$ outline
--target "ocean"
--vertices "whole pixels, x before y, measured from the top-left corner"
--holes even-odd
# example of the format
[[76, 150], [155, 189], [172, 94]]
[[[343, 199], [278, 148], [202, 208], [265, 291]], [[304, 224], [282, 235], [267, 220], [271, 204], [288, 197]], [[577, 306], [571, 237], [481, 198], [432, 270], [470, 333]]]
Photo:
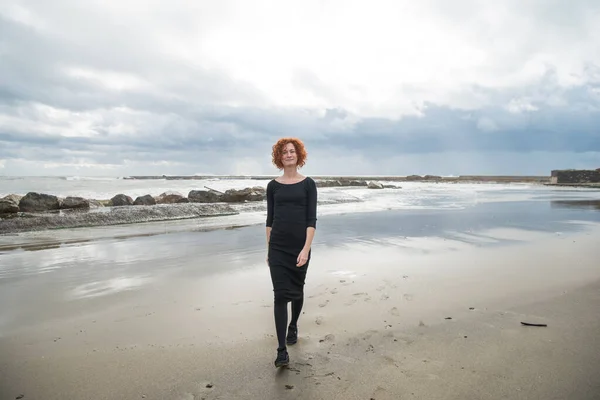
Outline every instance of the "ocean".
[[[447, 183], [425, 182], [392, 182], [398, 189], [369, 189], [365, 187], [322, 187], [318, 189], [319, 215], [335, 215], [398, 210], [463, 210], [487, 203], [510, 202], [535, 202], [542, 206], [564, 201], [573, 203], [599, 200], [600, 190], [584, 188], [555, 187], [532, 183]], [[265, 187], [271, 178], [215, 177], [198, 180], [143, 179], [127, 179], [111, 177], [0, 177], [0, 198], [10, 194], [24, 195], [30, 191], [55, 195], [60, 197], [75, 196], [99, 200], [112, 198], [116, 194], [122, 193], [134, 198], [149, 194], [155, 197], [165, 192], [178, 193], [186, 197], [191, 190], [204, 190], [208, 188], [222, 191], [258, 186]], [[238, 214], [221, 218], [199, 219], [191, 223], [192, 226], [229, 226], [262, 223], [266, 213], [265, 201], [234, 205]]]

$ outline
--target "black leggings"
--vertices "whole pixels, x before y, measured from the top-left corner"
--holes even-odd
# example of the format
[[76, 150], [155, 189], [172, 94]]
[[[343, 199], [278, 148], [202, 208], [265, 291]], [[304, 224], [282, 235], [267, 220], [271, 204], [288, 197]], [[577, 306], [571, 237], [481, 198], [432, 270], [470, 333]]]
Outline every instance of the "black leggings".
[[[282, 350], [286, 348], [286, 337], [288, 317], [288, 309], [287, 305], [288, 301], [285, 300], [275, 299], [274, 308], [274, 313], [277, 337], [278, 339], [278, 350]], [[304, 297], [291, 301], [292, 305], [292, 317], [289, 326], [296, 327], [303, 305]]]

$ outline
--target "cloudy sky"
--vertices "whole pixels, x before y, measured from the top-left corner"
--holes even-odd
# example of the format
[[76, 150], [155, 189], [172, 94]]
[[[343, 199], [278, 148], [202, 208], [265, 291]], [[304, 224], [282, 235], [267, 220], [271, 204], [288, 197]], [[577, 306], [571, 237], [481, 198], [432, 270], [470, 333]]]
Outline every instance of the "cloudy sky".
[[306, 143], [310, 156], [304, 172], [308, 174], [547, 174], [554, 168], [600, 168], [600, 0], [514, 0], [492, 1], [464, 0], [310, 0], [294, 1], [272, 0], [0, 0], [0, 175], [106, 175], [214, 173], [219, 174], [268, 174], [278, 172], [270, 163], [271, 145], [281, 136], [298, 136]]

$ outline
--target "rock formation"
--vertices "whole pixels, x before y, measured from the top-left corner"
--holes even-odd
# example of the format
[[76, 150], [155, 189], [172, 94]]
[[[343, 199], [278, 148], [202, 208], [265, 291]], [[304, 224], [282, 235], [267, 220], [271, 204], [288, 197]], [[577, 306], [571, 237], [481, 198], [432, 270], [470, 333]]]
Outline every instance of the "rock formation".
[[124, 206], [133, 205], [133, 200], [131, 197], [124, 194], [118, 194], [111, 198], [110, 204], [113, 206]]
[[9, 197], [13, 195], [8, 195], [10, 196], [5, 196], [4, 198], [0, 199], [0, 215], [5, 214], [11, 214], [18, 213], [19, 211], [19, 201], [17, 201], [13, 198]]
[[89, 209], [90, 207], [90, 201], [84, 198], [80, 197], [66, 197], [61, 203], [61, 209]]
[[133, 203], [133, 205], [154, 205], [156, 204], [156, 200], [149, 194], [146, 195], [137, 197]]
[[57, 196], [45, 194], [34, 192], [29, 192], [21, 199], [19, 203], [19, 207], [20, 211], [25, 212], [40, 212], [60, 209], [60, 205], [59, 200]]
[[159, 204], [172, 204], [184, 202], [189, 202], [189, 199], [185, 198], [182, 194], [175, 192], [165, 192], [160, 195], [156, 197], [156, 203]]

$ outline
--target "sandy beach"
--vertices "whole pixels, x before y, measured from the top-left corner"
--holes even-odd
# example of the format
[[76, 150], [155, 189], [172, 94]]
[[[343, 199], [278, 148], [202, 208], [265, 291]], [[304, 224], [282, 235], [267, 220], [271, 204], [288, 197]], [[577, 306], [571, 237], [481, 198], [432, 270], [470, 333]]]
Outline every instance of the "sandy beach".
[[[600, 341], [600, 267], [598, 212], [547, 208], [541, 215], [513, 205], [493, 205], [498, 212], [491, 216], [478, 211], [379, 213], [322, 217], [306, 288], [306, 300], [299, 326], [300, 341], [290, 348], [290, 368], [274, 369], [275, 347], [271, 284], [264, 256], [264, 227], [260, 225], [203, 232], [181, 232], [114, 238], [105, 234], [99, 239], [36, 250], [8, 249], [0, 256], [3, 265], [0, 283], [0, 399], [9, 399], [413, 399], [599, 399]], [[548, 325], [523, 327], [522, 322]]]

